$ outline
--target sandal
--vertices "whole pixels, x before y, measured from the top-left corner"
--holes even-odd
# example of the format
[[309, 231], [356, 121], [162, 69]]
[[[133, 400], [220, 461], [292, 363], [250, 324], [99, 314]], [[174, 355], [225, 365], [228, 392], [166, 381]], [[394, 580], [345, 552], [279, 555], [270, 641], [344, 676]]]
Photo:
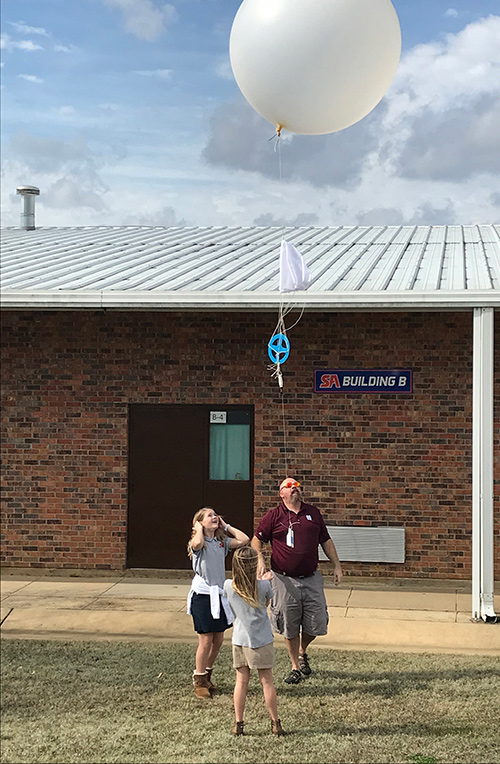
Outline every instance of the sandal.
[[303, 653], [302, 655], [299, 655], [299, 664], [300, 670], [303, 675], [307, 676], [311, 675], [312, 671], [309, 664], [307, 654]]
[[285, 683], [292, 684], [298, 684], [302, 679], [302, 675], [300, 670], [292, 669], [290, 673], [285, 679]]

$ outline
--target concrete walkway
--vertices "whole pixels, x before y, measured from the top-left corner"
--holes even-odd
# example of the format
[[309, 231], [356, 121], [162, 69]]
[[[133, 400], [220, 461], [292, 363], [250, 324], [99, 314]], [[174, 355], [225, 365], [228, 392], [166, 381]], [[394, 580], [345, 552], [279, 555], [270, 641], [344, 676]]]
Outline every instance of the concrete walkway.
[[[186, 613], [186, 602], [191, 576], [188, 572], [164, 573], [130, 572], [123, 574], [84, 575], [80, 572], [13, 571], [3, 570], [1, 580], [1, 630], [3, 638], [184, 641], [197, 642], [190, 617]], [[466, 581], [449, 581], [394, 579], [371, 579], [348, 577], [338, 589], [326, 578], [326, 594], [330, 617], [329, 634], [315, 640], [315, 646], [340, 649], [493, 654], [500, 655], [500, 624], [473, 623], [471, 619], [471, 584]], [[276, 636], [276, 645], [283, 645], [283, 638]]]

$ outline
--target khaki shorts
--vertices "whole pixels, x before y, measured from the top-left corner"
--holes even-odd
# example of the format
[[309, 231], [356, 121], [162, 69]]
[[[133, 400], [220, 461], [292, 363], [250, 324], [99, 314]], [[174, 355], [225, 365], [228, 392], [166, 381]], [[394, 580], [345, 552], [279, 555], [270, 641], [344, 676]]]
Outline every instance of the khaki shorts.
[[273, 668], [275, 664], [275, 656], [274, 643], [270, 643], [258, 648], [254, 648], [236, 645], [233, 645], [233, 668], [247, 667], [251, 669], [262, 669]]
[[273, 629], [276, 633], [282, 634], [286, 639], [295, 639], [301, 631], [313, 637], [326, 635], [328, 630], [328, 613], [324, 590], [323, 577], [321, 571], [317, 570], [312, 576], [305, 578], [294, 578], [274, 572], [271, 581], [273, 592], [273, 598], [271, 602], [271, 621]]

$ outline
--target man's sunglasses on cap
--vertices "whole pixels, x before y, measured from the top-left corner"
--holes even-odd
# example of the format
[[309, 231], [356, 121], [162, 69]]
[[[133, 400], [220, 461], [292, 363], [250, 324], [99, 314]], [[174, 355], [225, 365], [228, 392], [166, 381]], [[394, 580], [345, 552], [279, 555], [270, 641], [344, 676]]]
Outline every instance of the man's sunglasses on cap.
[[281, 488], [285, 488], [300, 487], [300, 483], [296, 481], [289, 481], [283, 484], [282, 484]]

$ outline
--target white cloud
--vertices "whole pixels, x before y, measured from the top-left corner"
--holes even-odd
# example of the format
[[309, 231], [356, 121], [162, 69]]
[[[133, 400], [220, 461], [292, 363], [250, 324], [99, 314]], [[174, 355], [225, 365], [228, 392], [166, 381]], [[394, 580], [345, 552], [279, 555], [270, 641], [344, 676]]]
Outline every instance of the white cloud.
[[65, 105], [54, 109], [54, 113], [62, 117], [73, 117], [77, 112], [73, 106], [69, 105]]
[[132, 34], [141, 40], [150, 41], [158, 39], [167, 27], [175, 23], [178, 17], [175, 7], [169, 4], [165, 4], [160, 8], [155, 5], [151, 0], [101, 0], [105, 5], [118, 9], [122, 12], [126, 31]]
[[77, 50], [77, 48], [75, 45], [71, 45], [55, 44], [52, 49], [56, 52], [71, 53]]
[[113, 164], [116, 157], [113, 146], [102, 146], [100, 154], [90, 148], [84, 135], [78, 135], [71, 141], [43, 138], [27, 133], [18, 133], [10, 141], [8, 148], [8, 160], [3, 161], [3, 177], [4, 189], [12, 189], [12, 194], [5, 190], [3, 224], [17, 226], [20, 212], [19, 199], [13, 192], [19, 184], [26, 183], [40, 187], [41, 194], [37, 202], [37, 223], [47, 225], [67, 225], [69, 220], [75, 225], [88, 223], [92, 219], [98, 224], [106, 218], [107, 210], [105, 199], [108, 187], [103, 178], [103, 169]]
[[454, 108], [463, 104], [470, 106], [475, 99], [485, 94], [500, 93], [500, 16], [491, 16], [485, 19], [471, 24], [458, 34], [448, 35], [443, 42], [420, 45], [413, 49], [402, 59], [388, 98], [391, 112], [400, 112], [400, 116], [410, 116], [419, 112], [426, 106], [436, 112]]
[[173, 70], [169, 69], [159, 69], [155, 70], [137, 70], [132, 73], [142, 76], [148, 77], [155, 78], [166, 81], [172, 79]]
[[79, 135], [69, 141], [52, 138], [44, 138], [25, 132], [19, 132], [12, 137], [8, 146], [8, 155], [11, 162], [23, 162], [28, 172], [35, 174], [45, 173], [50, 174], [66, 173], [70, 168], [77, 170], [82, 167], [95, 162], [93, 155], [88, 146], [87, 140], [83, 135]]
[[500, 17], [493, 16], [470, 25], [457, 35], [449, 35], [443, 43], [419, 46], [408, 53], [402, 62], [392, 90], [387, 99], [387, 108], [380, 125], [386, 148], [393, 158], [398, 173], [412, 177], [464, 181], [480, 173], [496, 172], [500, 167], [500, 133], [498, 126], [500, 111]]
[[[40, 45], [30, 40], [16, 40], [7, 34], [1, 34], [1, 47], [7, 50], [19, 50], [32, 51], [45, 49]], [[8, 22], [19, 34], [38, 35], [43, 37], [50, 38], [51, 36], [45, 28], [29, 26], [24, 21], [18, 22]], [[52, 45], [52, 51], [59, 52], [69, 53], [78, 49], [73, 45], [67, 45], [56, 43]]]
[[112, 112], [117, 112], [120, 108], [118, 104], [114, 103], [101, 103], [103, 104], [99, 104], [99, 108], [103, 110], [103, 111]]
[[476, 100], [473, 109], [460, 108], [447, 110], [444, 114], [435, 114], [428, 108], [414, 120], [411, 133], [397, 160], [397, 167], [400, 173], [409, 177], [415, 177], [464, 181], [479, 173], [500, 173], [500, 96], [495, 98], [485, 97]]
[[290, 226], [299, 227], [314, 226], [318, 224], [318, 216], [314, 213], [304, 213], [292, 214], [287, 216], [277, 217], [270, 213], [266, 212], [254, 219], [253, 224], [257, 226], [271, 226], [275, 227], [284, 226]]
[[188, 224], [185, 219], [179, 219], [173, 207], [169, 206], [163, 206], [155, 212], [140, 214], [134, 218], [134, 225], [153, 226], [182, 227]]
[[229, 57], [228, 56], [221, 59], [217, 64], [215, 68], [215, 72], [218, 77], [225, 80], [232, 81], [234, 77]]
[[449, 7], [444, 14], [445, 17], [458, 17], [459, 14], [458, 13], [457, 9], [453, 8]]
[[26, 80], [26, 81], [38, 84], [42, 83], [45, 81], [43, 79], [35, 75], [23, 74], [18, 74], [17, 76], [18, 78]]
[[18, 32], [22, 34], [35, 34], [47, 37], [49, 37], [49, 35], [45, 29], [40, 27], [34, 27], [27, 25], [25, 22], [22, 21], [18, 22], [9, 22], [16, 30]]
[[2, 34], [0, 37], [0, 48], [7, 50], [7, 51], [16, 49], [25, 51], [30, 52], [37, 50], [43, 50], [42, 46], [30, 40], [15, 40], [11, 38], [9, 34]]
[[105, 189], [104, 187], [98, 188], [95, 187], [95, 178], [83, 176], [76, 177], [72, 174], [63, 177], [57, 180], [47, 187], [44, 193], [43, 204], [61, 211], [77, 208], [81, 210], [91, 209], [100, 212], [105, 212], [106, 206], [101, 194]]

